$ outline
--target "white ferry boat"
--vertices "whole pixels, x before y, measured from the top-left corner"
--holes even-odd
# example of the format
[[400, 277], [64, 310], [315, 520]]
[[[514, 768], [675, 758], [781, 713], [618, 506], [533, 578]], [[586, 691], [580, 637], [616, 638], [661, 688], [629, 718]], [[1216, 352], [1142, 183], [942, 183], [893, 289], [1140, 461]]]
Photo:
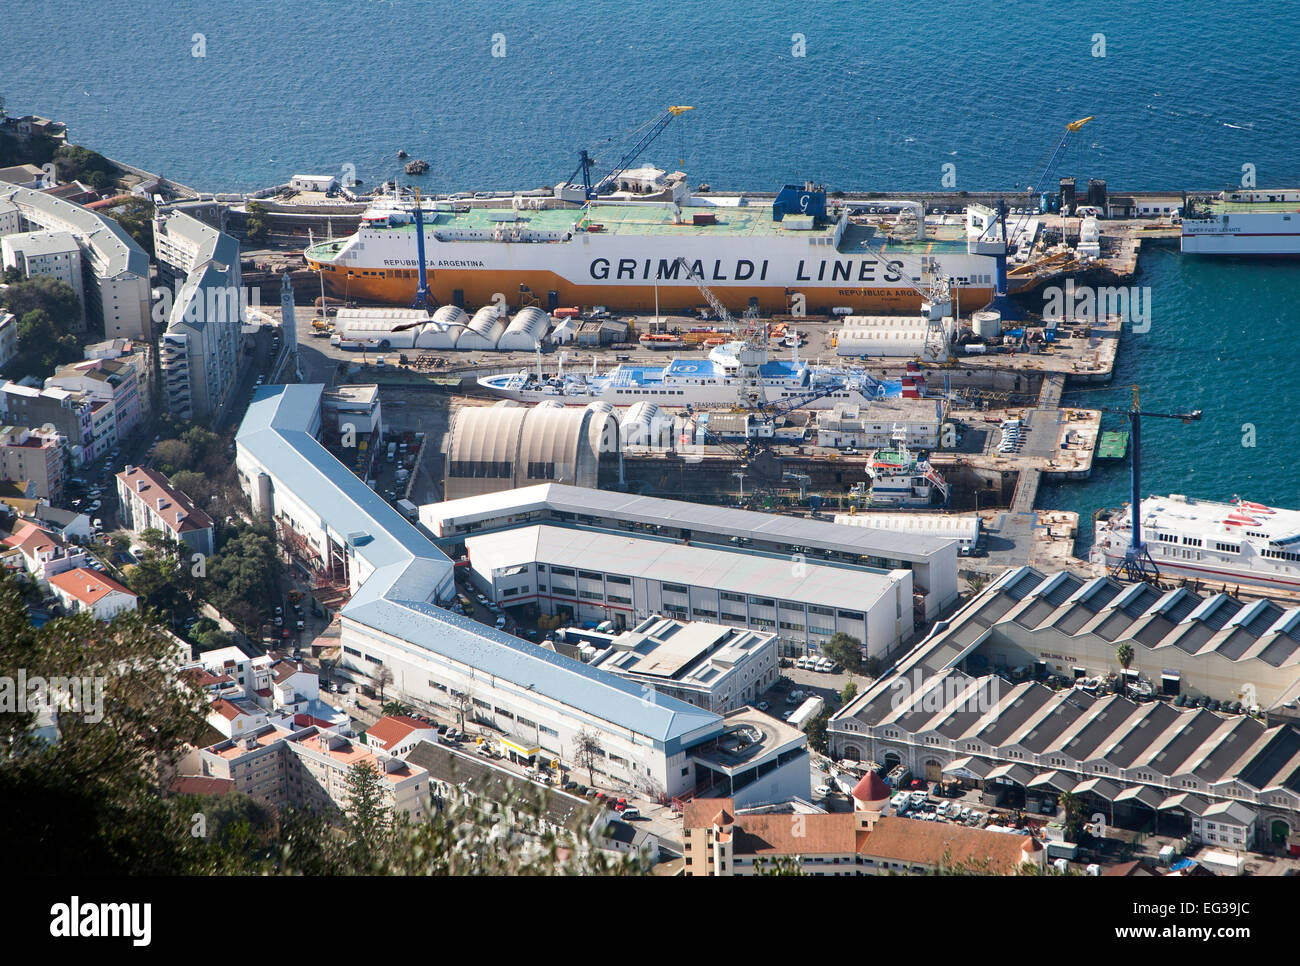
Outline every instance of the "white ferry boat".
[[1300, 189], [1244, 189], [1224, 192], [1204, 210], [1183, 216], [1181, 231], [1181, 251], [1191, 254], [1259, 256], [1300, 256]]
[[[1231, 502], [1199, 500], [1176, 494], [1165, 497], [1152, 497], [1142, 501], [1142, 539], [1162, 575], [1182, 576], [1207, 581], [1300, 590], [1300, 511], [1276, 508], [1234, 497]], [[1097, 515], [1092, 560], [1111, 568], [1122, 561], [1131, 536], [1130, 507], [1126, 503], [1122, 508]]]
[[570, 372], [542, 378], [532, 369], [478, 377], [478, 386], [495, 395], [527, 402], [552, 400], [567, 405], [586, 405], [599, 400], [622, 406], [645, 401], [668, 407], [707, 408], [725, 406], [784, 403], [814, 409], [844, 404], [868, 405], [872, 399], [919, 395], [923, 379], [918, 372], [900, 380], [878, 380], [861, 368], [809, 364], [796, 359], [790, 361], [769, 359], [766, 345], [757, 340], [738, 340], [713, 348], [705, 358], [674, 358], [665, 365], [621, 364], [605, 372]]

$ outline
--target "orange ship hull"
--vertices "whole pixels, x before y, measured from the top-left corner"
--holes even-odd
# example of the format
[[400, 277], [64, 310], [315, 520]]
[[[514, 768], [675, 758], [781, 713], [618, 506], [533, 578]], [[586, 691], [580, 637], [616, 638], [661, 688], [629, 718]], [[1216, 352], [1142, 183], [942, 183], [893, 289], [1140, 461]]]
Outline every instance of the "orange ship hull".
[[[639, 311], [692, 312], [705, 301], [696, 286], [689, 284], [667, 284], [653, 285], [611, 284], [575, 284], [550, 271], [521, 272], [479, 269], [440, 269], [427, 271], [430, 292], [439, 303], [474, 307], [492, 303], [500, 294], [510, 306], [536, 303], [546, 309], [549, 292], [556, 292], [558, 305], [603, 305], [613, 311]], [[322, 271], [329, 295], [350, 300], [397, 305], [410, 305], [417, 289], [415, 269], [394, 269], [357, 272], [307, 259], [308, 267]], [[836, 307], [847, 307], [860, 312], [919, 313], [922, 297], [905, 287], [808, 286], [801, 289], [807, 314], [824, 314]], [[757, 298], [760, 310], [771, 313], [790, 313], [793, 291], [781, 286], [714, 286], [713, 293], [734, 313], [746, 310], [750, 298]], [[959, 297], [963, 306], [980, 306], [992, 299], [991, 287], [961, 288]]]

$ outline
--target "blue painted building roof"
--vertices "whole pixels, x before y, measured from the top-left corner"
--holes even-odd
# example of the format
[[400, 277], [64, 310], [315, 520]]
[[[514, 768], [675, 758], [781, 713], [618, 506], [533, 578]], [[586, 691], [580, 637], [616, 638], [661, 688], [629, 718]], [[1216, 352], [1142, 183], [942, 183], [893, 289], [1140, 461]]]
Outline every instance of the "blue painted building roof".
[[238, 445], [266, 469], [277, 486], [293, 492], [319, 515], [320, 523], [348, 539], [356, 554], [376, 569], [341, 610], [343, 616], [412, 645], [471, 666], [487, 680], [499, 679], [521, 690], [532, 691], [653, 740], [670, 755], [681, 749], [683, 740], [719, 732], [723, 718], [540, 647], [435, 605], [440, 587], [448, 597], [454, 588], [452, 563], [441, 550], [333, 456], [315, 439], [322, 385], [265, 386], [257, 390], [235, 439]]

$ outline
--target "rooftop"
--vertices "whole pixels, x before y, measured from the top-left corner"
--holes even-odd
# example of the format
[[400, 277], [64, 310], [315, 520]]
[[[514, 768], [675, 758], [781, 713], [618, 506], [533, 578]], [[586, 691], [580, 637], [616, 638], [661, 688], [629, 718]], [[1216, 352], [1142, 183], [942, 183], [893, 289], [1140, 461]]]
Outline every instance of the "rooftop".
[[605, 572], [628, 577], [671, 582], [744, 594], [778, 598], [835, 607], [850, 601], [854, 607], [866, 610], [893, 591], [897, 578], [893, 572], [841, 567], [810, 561], [795, 574], [787, 557], [706, 546], [688, 545], [663, 537], [614, 533], [547, 525], [532, 525], [513, 530], [467, 537], [464, 543], [476, 569], [496, 570], [533, 562]]

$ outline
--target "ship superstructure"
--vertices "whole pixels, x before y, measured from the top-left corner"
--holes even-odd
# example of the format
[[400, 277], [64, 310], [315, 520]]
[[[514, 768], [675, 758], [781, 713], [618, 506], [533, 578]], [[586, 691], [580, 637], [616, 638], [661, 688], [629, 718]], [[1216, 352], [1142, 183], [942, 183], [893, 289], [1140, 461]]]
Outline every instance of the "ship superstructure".
[[1244, 189], [1222, 192], [1206, 209], [1183, 215], [1181, 229], [1181, 251], [1191, 254], [1259, 256], [1300, 256], [1300, 189]]
[[[1229, 502], [1199, 500], [1176, 494], [1165, 497], [1153, 497], [1142, 500], [1142, 538], [1162, 576], [1182, 576], [1207, 581], [1300, 589], [1300, 511], [1277, 508], [1236, 498]], [[1131, 520], [1129, 503], [1119, 509], [1098, 514], [1091, 559], [1110, 568], [1121, 562], [1130, 539]]]

